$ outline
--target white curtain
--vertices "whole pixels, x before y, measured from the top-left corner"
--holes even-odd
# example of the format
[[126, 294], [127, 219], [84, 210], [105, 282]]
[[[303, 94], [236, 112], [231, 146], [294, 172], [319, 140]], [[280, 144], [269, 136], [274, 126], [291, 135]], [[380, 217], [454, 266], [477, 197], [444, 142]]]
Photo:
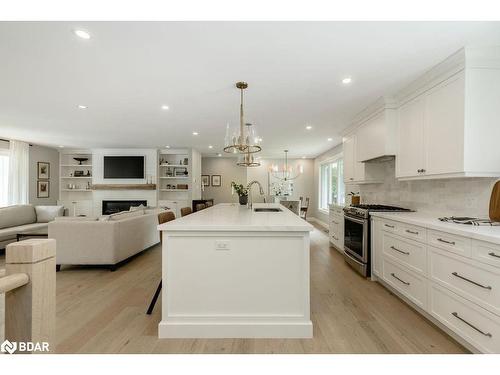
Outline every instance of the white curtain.
[[29, 200], [29, 144], [24, 142], [11, 140], [9, 148], [9, 167], [8, 190], [8, 205], [24, 204], [28, 204]]

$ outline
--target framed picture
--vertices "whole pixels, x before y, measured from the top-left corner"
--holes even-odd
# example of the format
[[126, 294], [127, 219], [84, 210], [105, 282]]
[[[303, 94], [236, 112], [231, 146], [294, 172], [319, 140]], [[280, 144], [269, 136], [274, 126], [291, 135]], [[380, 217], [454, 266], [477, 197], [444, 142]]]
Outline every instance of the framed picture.
[[214, 187], [220, 187], [221, 185], [221, 175], [212, 175], [211, 178], [211, 185]]
[[38, 162], [37, 164], [38, 174], [37, 172], [38, 178], [39, 179], [49, 179], [50, 177], [50, 163], [46, 162]]
[[201, 175], [201, 178], [203, 186], [210, 186], [210, 176], [208, 175]]
[[49, 198], [50, 192], [50, 185], [49, 181], [38, 181], [37, 190], [37, 197], [40, 198]]

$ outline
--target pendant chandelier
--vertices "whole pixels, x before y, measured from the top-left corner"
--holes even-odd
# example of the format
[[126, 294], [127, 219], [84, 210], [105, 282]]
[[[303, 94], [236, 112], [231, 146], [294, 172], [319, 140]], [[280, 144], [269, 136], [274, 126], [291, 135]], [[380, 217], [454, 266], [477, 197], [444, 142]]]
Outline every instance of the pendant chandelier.
[[261, 163], [257, 161], [253, 154], [248, 152], [247, 153], [239, 155], [237, 164], [238, 166], [251, 167], [257, 167], [261, 165]]
[[276, 165], [272, 165], [270, 168], [270, 171], [273, 177], [284, 181], [288, 181], [293, 180], [300, 176], [303, 172], [303, 167], [301, 164], [296, 171], [294, 168], [288, 165], [288, 150], [284, 150], [285, 155], [283, 164], [280, 169], [280, 167]]
[[261, 146], [259, 144], [261, 140], [258, 136], [255, 128], [252, 124], [244, 122], [244, 91], [249, 85], [245, 82], [237, 82], [236, 86], [240, 91], [240, 123], [238, 128], [234, 129], [232, 133], [230, 131], [229, 125], [227, 125], [226, 131], [224, 152], [228, 153], [241, 154], [240, 159], [237, 164], [243, 166], [257, 166], [261, 164], [254, 165], [256, 163], [252, 155], [253, 154], [262, 150]]

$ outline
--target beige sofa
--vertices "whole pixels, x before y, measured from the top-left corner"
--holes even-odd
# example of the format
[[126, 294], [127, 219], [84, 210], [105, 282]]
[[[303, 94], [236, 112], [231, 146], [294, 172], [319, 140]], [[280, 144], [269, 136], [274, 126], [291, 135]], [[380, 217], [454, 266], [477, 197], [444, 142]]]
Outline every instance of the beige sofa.
[[107, 265], [111, 270], [115, 270], [117, 264], [126, 259], [160, 242], [158, 229], [158, 216], [156, 211], [137, 210], [132, 212], [124, 212], [100, 218], [76, 217], [58, 218], [48, 225], [48, 237], [56, 239], [57, 249], [57, 257], [56, 261], [58, 269], [63, 265]]
[[54, 220], [56, 216], [61, 216], [64, 214], [64, 210], [63, 206], [44, 206], [22, 205], [16, 205], [0, 208], [0, 249], [4, 249], [7, 244], [16, 240], [17, 233], [36, 232], [38, 233], [47, 231], [48, 222]]

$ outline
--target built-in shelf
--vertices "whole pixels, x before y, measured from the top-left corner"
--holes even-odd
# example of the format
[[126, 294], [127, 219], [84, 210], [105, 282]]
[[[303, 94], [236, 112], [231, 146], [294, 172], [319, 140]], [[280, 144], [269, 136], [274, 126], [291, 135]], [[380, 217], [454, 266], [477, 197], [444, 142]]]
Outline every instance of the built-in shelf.
[[62, 176], [61, 179], [92, 179], [92, 177], [90, 176], [84, 176], [74, 177], [66, 176]]
[[93, 184], [92, 187], [93, 190], [156, 190], [156, 184]]
[[187, 169], [188, 165], [178, 164], [161, 164], [158, 166], [163, 167], [186, 167]]
[[61, 189], [61, 191], [72, 192], [92, 192], [92, 190], [88, 189]]
[[177, 177], [163, 176], [158, 177], [161, 179], [189, 179], [189, 177], [184, 176], [180, 177]]
[[160, 189], [160, 191], [165, 192], [189, 192], [189, 190], [187, 189]]
[[64, 164], [60, 166], [63, 167], [92, 167], [92, 165], [91, 164], [87, 165], [71, 164]]

